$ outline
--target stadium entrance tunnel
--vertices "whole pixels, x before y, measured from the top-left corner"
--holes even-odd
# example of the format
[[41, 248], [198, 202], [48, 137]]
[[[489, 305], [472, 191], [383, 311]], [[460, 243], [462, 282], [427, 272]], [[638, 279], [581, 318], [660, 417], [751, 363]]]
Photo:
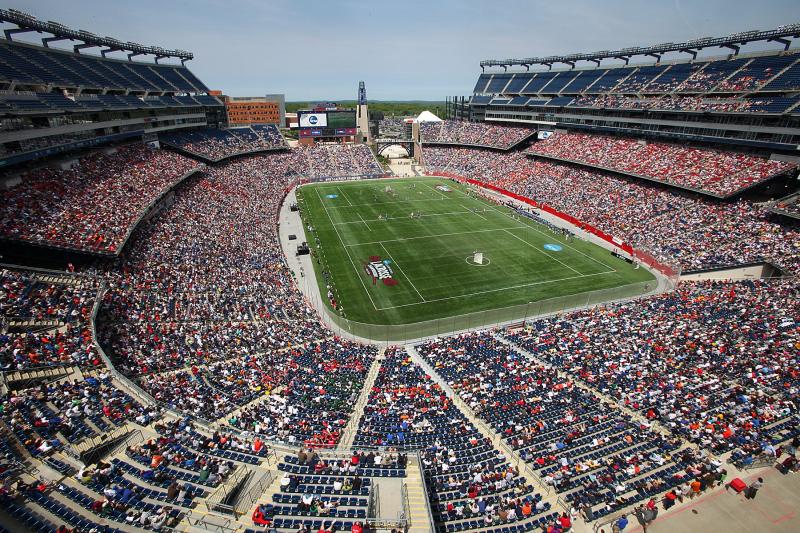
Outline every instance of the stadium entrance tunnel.
[[412, 141], [390, 140], [385, 140], [378, 139], [376, 142], [377, 150], [377, 154], [388, 158], [392, 158], [393, 154], [398, 154], [393, 157], [409, 157], [413, 156], [413, 152], [414, 150]]

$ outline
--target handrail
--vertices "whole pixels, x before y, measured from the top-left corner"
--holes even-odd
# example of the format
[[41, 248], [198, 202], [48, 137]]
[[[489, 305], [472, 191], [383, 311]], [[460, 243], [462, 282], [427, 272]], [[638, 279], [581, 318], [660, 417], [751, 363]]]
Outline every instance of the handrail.
[[230, 495], [234, 491], [251, 475], [251, 471], [243, 465], [239, 465], [227, 479], [223, 482], [205, 499], [204, 503], [208, 511], [219, 511], [234, 515], [238, 519], [239, 514], [237, 506], [227, 503], [223, 503]]
[[410, 508], [408, 492], [408, 488], [406, 483], [401, 481], [402, 503], [403, 505], [402, 514], [399, 518], [406, 520], [410, 522]]
[[242, 528], [241, 524], [235, 523], [231, 524], [231, 520], [228, 518], [220, 516], [224, 521], [220, 524], [217, 524], [207, 521], [206, 515], [198, 517], [193, 517], [193, 510], [189, 510], [189, 511], [184, 518], [190, 525], [209, 531], [216, 531], [220, 533], [232, 533]]
[[430, 531], [435, 531], [435, 520], [434, 522], [431, 506], [431, 500], [432, 502], [425, 477], [424, 469], [422, 467], [422, 463], [418, 455], [417, 460], [417, 465], [419, 469], [420, 474], [420, 478], [422, 483], [424, 493], [428, 502], [426, 506], [428, 518], [428, 525]]

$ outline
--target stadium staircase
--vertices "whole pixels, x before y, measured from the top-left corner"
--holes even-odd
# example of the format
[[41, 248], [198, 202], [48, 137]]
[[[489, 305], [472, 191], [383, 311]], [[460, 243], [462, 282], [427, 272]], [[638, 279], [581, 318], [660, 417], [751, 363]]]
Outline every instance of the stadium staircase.
[[496, 432], [478, 417], [475, 413], [421, 355], [416, 351], [415, 347], [408, 345], [406, 350], [411, 359], [423, 369], [442, 389], [452, 402], [480, 432], [483, 436], [491, 441], [495, 449], [504, 455], [509, 462], [517, 467], [522, 475], [528, 478], [529, 482], [536, 485], [538, 490], [541, 491], [543, 501], [551, 504], [551, 508], [555, 509], [558, 504], [558, 498], [551, 488], [542, 482], [540, 478], [527, 464], [518, 453], [508, 446]]
[[228, 420], [234, 417], [238, 418], [241, 413], [246, 410], [255, 407], [259, 405], [274, 395], [279, 394], [285, 389], [285, 386], [280, 386], [267, 393], [262, 394], [249, 402], [242, 405], [220, 417], [216, 422], [219, 425], [224, 426], [228, 424]]
[[353, 443], [360, 421], [363, 410], [368, 400], [371, 391], [379, 372], [380, 368], [385, 357], [385, 347], [378, 352], [371, 365], [359, 396], [347, 425], [345, 428], [337, 446], [337, 450], [349, 450]]
[[424, 484], [421, 466], [416, 456], [410, 456], [408, 462], [406, 471], [407, 475], [404, 481], [406, 486], [408, 502], [408, 508], [410, 526], [407, 533], [424, 533], [430, 530], [429, 519], [430, 515], [428, 501]]
[[764, 80], [757, 88], [752, 91], [752, 93], [756, 93], [760, 91], [774, 81], [780, 77], [786, 72], [793, 68], [800, 60], [797, 60], [791, 63], [790, 63], [783, 69], [779, 71], [774, 75]]
[[[668, 437], [674, 437], [671, 431], [660, 423], [649, 420], [639, 412], [621, 404], [615, 399], [585, 384], [563, 371], [556, 369], [559, 376], [563, 378], [573, 380], [576, 386], [597, 396], [618, 410], [629, 416], [634, 420], [647, 425], [652, 429]], [[672, 453], [673, 456], [679, 455], [683, 450], [690, 449], [700, 452], [723, 463], [728, 471], [728, 480], [738, 477], [743, 477], [747, 475], [744, 469], [740, 469], [730, 461], [731, 451], [719, 456], [711, 456], [699, 446], [681, 439], [684, 443], [680, 448]], [[493, 337], [535, 363], [553, 369], [552, 365], [545, 361], [541, 360], [521, 347], [509, 341], [499, 334], [495, 333]], [[615, 511], [615, 515], [629, 513], [642, 502], [636, 502], [626, 508]], [[774, 463], [773, 460], [768, 462], [763, 462], [757, 466], [767, 466]], [[658, 471], [652, 471], [639, 477], [651, 476]], [[631, 478], [625, 483], [630, 484], [639, 478]], [[661, 470], [668, 468], [670, 463], [668, 461]], [[566, 508], [564, 502], [559, 502], [562, 508]], [[722, 490], [724, 486], [718, 486], [716, 490]]]

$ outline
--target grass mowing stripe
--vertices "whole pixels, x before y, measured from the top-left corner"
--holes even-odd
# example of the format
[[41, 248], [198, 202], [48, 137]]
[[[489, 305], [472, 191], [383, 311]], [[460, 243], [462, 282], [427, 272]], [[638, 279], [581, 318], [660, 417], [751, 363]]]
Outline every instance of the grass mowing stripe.
[[[416, 178], [309, 184], [298, 187], [298, 197], [303, 200], [301, 213], [308, 242], [315, 243], [311, 253], [319, 258], [314, 264], [321, 293], [325, 294], [327, 284], [332, 286], [341, 309], [346, 309], [347, 319], [368, 324], [409, 324], [495, 310], [568, 296], [564, 303], [594, 301], [598, 294], [607, 299], [633, 295], [646, 283], [654, 279], [651, 273], [612, 257], [608, 250], [583, 239], [566, 240], [535, 219], [514, 216], [515, 211], [470, 193], [465, 185], [438, 178]], [[390, 276], [400, 283], [369, 283], [361, 267], [371, 256], [386, 256]], [[468, 261], [476, 250], [483, 252], [488, 261], [479, 267]], [[562, 244], [561, 251], [548, 252], [543, 247], [550, 243]], [[597, 290], [605, 291], [592, 296], [583, 294]]]
[[465, 298], [490, 293], [539, 285], [570, 280], [581, 278], [599, 276], [613, 273], [613, 271], [608, 271], [591, 274], [567, 277], [534, 282], [530, 283], [475, 292], [467, 294], [450, 296], [427, 300], [425, 302], [402, 304], [396, 306], [380, 308], [378, 310], [394, 309], [403, 307], [407, 307], [415, 305], [421, 305], [424, 303], [430, 303], [443, 301], [460, 298]]
[[397, 266], [398, 269], [403, 275], [417, 294], [423, 302], [422, 303], [426, 302], [425, 298], [421, 294], [417, 288], [411, 280], [403, 271], [399, 264], [392, 256], [385, 246], [381, 242], [381, 246], [387, 256], [391, 261], [393, 266]]
[[479, 233], [499, 231], [504, 231], [510, 229], [519, 229], [519, 226], [515, 227], [509, 228], [497, 228], [482, 230], [475, 230], [463, 232], [456, 232], [444, 234], [418, 236], [379, 241], [363, 242], [345, 245], [349, 247], [358, 246], [369, 244], [380, 244], [388, 242], [397, 242], [432, 238]]
[[[519, 240], [536, 251], [549, 257], [550, 255], [545, 253], [543, 250], [540, 250], [535, 246], [518, 236], [512, 233], [509, 230], [505, 230], [506, 233]], [[567, 264], [552, 256], [552, 259], [579, 275], [583, 275], [581, 273]]]
[[360, 280], [363, 288], [370, 300], [373, 306], [376, 310], [378, 309], [373, 300], [371, 295], [367, 289], [365, 285], [362, 277], [359, 270], [354, 263], [347, 247], [345, 246], [337, 227], [333, 224], [333, 220], [328, 212], [327, 207], [322, 198], [319, 192], [319, 189], [317, 189], [317, 194], [324, 209], [326, 214], [335, 230], [340, 243], [344, 247], [348, 257], [355, 271], [356, 275]]

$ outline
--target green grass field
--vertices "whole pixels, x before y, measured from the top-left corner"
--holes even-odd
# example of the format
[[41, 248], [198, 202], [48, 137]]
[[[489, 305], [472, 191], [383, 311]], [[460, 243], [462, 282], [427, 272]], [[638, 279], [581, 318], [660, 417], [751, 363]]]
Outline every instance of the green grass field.
[[[300, 187], [297, 194], [308, 242], [311, 247], [321, 294], [325, 297], [325, 271], [345, 318], [369, 324], [406, 324], [529, 303], [556, 297], [635, 284], [639, 287], [654, 280], [652, 274], [614, 257], [607, 250], [575, 238], [567, 240], [544, 225], [470, 194], [467, 188], [450, 180], [435, 178], [400, 179], [311, 184]], [[484, 253], [485, 263], [477, 266], [471, 259], [475, 251]]]

